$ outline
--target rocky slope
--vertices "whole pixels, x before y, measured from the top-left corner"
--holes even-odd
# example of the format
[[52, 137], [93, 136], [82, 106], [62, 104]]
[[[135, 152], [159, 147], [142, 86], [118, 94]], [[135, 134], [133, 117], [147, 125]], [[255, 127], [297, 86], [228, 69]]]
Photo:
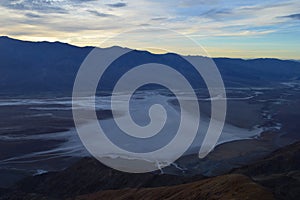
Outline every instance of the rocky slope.
[[300, 142], [298, 142], [280, 149], [274, 152], [270, 155], [263, 159], [251, 165], [246, 166], [236, 170], [234, 170], [234, 173], [241, 173], [251, 177], [255, 181], [260, 184], [272, 190], [277, 199], [281, 199], [284, 200], [289, 199], [293, 200], [300, 199]]
[[176, 185], [203, 179], [204, 177], [200, 175], [191, 177], [178, 176], [155, 173], [133, 174], [118, 171], [107, 167], [96, 160], [91, 158], [84, 158], [72, 166], [60, 172], [54, 172], [26, 178], [15, 185], [13, 189], [14, 191], [18, 191], [22, 193], [35, 193], [60, 199], [62, 198], [75, 196], [99, 191], [116, 189], [129, 188], [154, 187]]
[[175, 176], [155, 173], [137, 174], [130, 174], [113, 170], [90, 158], [85, 158], [66, 170], [59, 172], [54, 172], [24, 179], [9, 190], [0, 191], [0, 200], [7, 199], [11, 200], [18, 199], [74, 199], [78, 200], [109, 199], [263, 199], [273, 199], [296, 200], [300, 199], [300, 142], [279, 149], [261, 160], [250, 165], [234, 170], [229, 174], [210, 178], [206, 178], [202, 176]]
[[150, 200], [170, 199], [179, 200], [177, 199], [194, 200], [203, 199], [210, 200], [217, 199], [221, 200], [238, 199], [260, 199], [269, 200], [274, 199], [272, 193], [263, 187], [257, 184], [253, 183], [251, 179], [243, 175], [235, 174], [230, 175], [226, 175], [186, 184], [175, 186], [168, 187], [135, 189], [114, 190], [104, 191], [92, 194], [80, 196], [73, 199], [80, 200], [96, 200], [100, 199], [111, 200], [122, 200], [126, 199], [135, 200], [141, 200], [139, 199]]

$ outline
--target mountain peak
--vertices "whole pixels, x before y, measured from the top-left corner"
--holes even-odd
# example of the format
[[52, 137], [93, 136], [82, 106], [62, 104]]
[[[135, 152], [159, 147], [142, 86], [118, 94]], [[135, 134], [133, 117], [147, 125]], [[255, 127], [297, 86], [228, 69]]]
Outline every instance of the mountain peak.
[[0, 36], [0, 39], [4, 39], [15, 40], [7, 36]]

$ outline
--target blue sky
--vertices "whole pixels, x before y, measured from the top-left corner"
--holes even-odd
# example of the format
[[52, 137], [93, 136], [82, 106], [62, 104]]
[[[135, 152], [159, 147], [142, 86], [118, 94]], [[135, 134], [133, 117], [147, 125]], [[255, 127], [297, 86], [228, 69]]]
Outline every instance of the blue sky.
[[[20, 39], [38, 41], [58, 41], [66, 42], [81, 46], [101, 46], [101, 41], [127, 30], [151, 27], [163, 27], [177, 32], [193, 39], [205, 48], [208, 54], [214, 57], [240, 57], [244, 58], [263, 57], [272, 57], [288, 59], [300, 59], [300, 0], [289, 0], [285, 1], [273, 0], [260, 1], [254, 0], [246, 1], [198, 0], [180, 0], [176, 1], [170, 0], [130, 0], [126, 1], [68, 0], [0, 0], [0, 34]], [[122, 38], [122, 42], [115, 40], [111, 40], [105, 46], [119, 45], [133, 48], [150, 50], [156, 43], [150, 37], [155, 33], [141, 32], [140, 37], [130, 37]], [[156, 48], [163, 48], [177, 53], [194, 55], [198, 53], [193, 49], [185, 46], [179, 40], [173, 43], [159, 46]], [[166, 33], [163, 37], [169, 37]]]

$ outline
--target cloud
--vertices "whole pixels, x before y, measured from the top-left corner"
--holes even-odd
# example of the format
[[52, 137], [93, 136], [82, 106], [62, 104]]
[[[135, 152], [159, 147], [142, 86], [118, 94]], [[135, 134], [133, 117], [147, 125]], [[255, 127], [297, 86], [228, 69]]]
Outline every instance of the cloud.
[[94, 10], [88, 10], [88, 12], [96, 16], [101, 17], [112, 17], [116, 15], [114, 15], [105, 13]]
[[33, 33], [31, 32], [27, 32], [17, 31], [15, 32], [9, 32], [9, 35], [15, 36], [19, 36], [30, 35]]
[[206, 5], [211, 5], [219, 3], [220, 0], [209, 0], [211, 1], [203, 0], [196, 0], [198, 1], [192, 0], [182, 0], [178, 2], [179, 6], [186, 7], [191, 7], [201, 5], [201, 6]]
[[143, 27], [151, 26], [152, 25], [148, 23], [144, 23], [142, 24], [137, 25]]
[[199, 16], [205, 17], [218, 20], [223, 19], [226, 17], [230, 17], [233, 13], [232, 14], [232, 10], [226, 9], [218, 9], [212, 8], [214, 9], [211, 9], [200, 14]]
[[159, 21], [169, 19], [166, 17], [153, 17], [155, 18], [151, 18], [151, 20], [155, 21]]
[[67, 10], [64, 9], [61, 4], [64, 2], [58, 2], [54, 0], [46, 0], [48, 1], [42, 0], [2, 0], [0, 3], [1, 6], [11, 9], [16, 10], [33, 10], [38, 12], [49, 13], [67, 13]]
[[291, 18], [296, 20], [300, 20], [300, 13], [296, 14], [290, 14], [292, 15], [282, 16], [286, 18]]
[[75, 3], [84, 3], [89, 2], [96, 1], [98, 0], [69, 0]]
[[38, 12], [47, 13], [68, 13], [67, 7], [74, 6], [80, 4], [92, 2], [94, 2], [97, 0], [1, 0], [0, 2], [0, 6], [10, 9], [15, 10], [33, 10]]
[[37, 14], [31, 13], [26, 13], [25, 16], [31, 18], [41, 18], [41, 16]]
[[127, 6], [127, 3], [121, 2], [116, 3], [106, 4], [107, 6], [115, 8], [118, 8]]
[[[18, 38], [33, 40], [41, 38], [69, 42], [73, 42], [80, 45], [92, 45], [111, 36], [129, 28], [139, 27], [146, 28], [153, 26], [162, 27], [176, 31], [208, 44], [213, 44], [217, 41], [230, 40], [231, 37], [237, 40], [244, 42], [250, 38], [263, 38], [268, 41], [271, 38], [279, 37], [280, 33], [284, 31], [285, 35], [293, 37], [300, 32], [298, 24], [300, 17], [300, 0], [294, 0], [284, 1], [276, 0], [264, 1], [258, 0], [246, 1], [234, 0], [230, 1], [222, 0], [179, 0], [176, 2], [173, 0], [133, 0], [129, 1], [121, 0], [108, 1], [90, 0], [0, 0], [0, 33], [8, 35], [18, 35]], [[131, 41], [128, 40], [128, 44], [136, 42], [135, 38]], [[151, 32], [148, 37], [143, 38], [150, 38]], [[150, 39], [146, 42], [152, 42]]]

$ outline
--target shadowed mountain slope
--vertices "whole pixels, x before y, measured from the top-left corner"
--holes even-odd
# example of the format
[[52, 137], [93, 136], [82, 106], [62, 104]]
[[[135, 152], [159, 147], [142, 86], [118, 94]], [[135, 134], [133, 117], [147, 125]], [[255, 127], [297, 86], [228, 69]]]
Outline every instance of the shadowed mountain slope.
[[252, 182], [248, 177], [241, 175], [235, 174], [230, 175], [226, 175], [209, 179], [181, 185], [175, 186], [155, 188], [139, 189], [127, 189], [114, 191], [114, 190], [100, 192], [92, 194], [81, 196], [74, 199], [79, 200], [97, 200], [101, 199], [112, 200], [123, 200], [127, 199], [133, 200], [137, 200], [141, 199], [146, 200], [158, 200], [162, 199], [175, 200], [181, 199], [190, 200], [197, 200], [201, 199], [210, 200], [225, 200], [234, 199], [245, 200], [247, 199], [252, 200], [257, 199], [270, 200], [274, 199], [272, 193], [263, 187], [259, 185]]
[[[78, 47], [63, 43], [57, 42], [29, 42], [17, 40], [6, 37], [0, 37], [0, 72], [1, 76], [0, 83], [0, 89], [1, 93], [6, 93], [19, 94], [41, 92], [62, 92], [70, 94], [78, 70], [81, 64], [93, 48], [91, 47]], [[256, 59], [250, 60], [223, 58], [213, 58], [222, 75], [226, 86], [239, 87], [262, 86], [300, 79], [300, 63], [293, 61], [273, 59]], [[147, 63], [158, 63], [167, 65], [177, 70], [188, 78], [192, 85], [196, 87], [204, 87], [203, 81], [199, 79], [196, 71], [188, 64], [184, 58], [176, 54], [171, 53], [160, 55], [154, 54], [144, 51], [133, 50], [112, 63], [111, 68], [105, 76], [103, 85], [101, 89], [111, 89], [118, 77], [125, 73], [132, 68], [139, 65]], [[120, 47], [111, 47], [113, 48], [101, 49], [101, 51], [114, 53], [121, 49]], [[196, 59], [200, 64], [208, 58], [197, 56], [192, 56], [191, 59]]]

